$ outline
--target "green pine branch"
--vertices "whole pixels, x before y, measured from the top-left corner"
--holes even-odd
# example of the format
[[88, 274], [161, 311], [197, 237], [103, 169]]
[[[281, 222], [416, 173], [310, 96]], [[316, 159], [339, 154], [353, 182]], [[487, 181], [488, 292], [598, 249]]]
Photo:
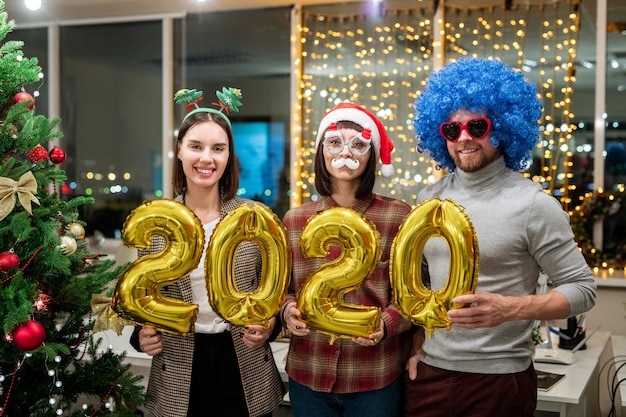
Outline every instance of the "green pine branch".
[[[35, 58], [25, 58], [21, 50], [23, 43], [18, 41], [2, 42], [14, 26], [4, 11], [4, 2], [0, 0], [0, 176], [3, 180], [5, 193], [18, 193], [14, 185], [26, 174], [31, 173], [36, 182], [36, 188], [30, 196], [30, 210], [22, 205], [19, 198], [0, 200], [0, 257], [10, 251], [19, 257], [19, 266], [0, 270], [0, 325], [5, 336], [0, 339], [0, 394], [0, 407], [6, 405], [0, 413], [3, 417], [57, 417], [57, 409], [62, 409], [64, 416], [77, 417], [87, 415], [132, 416], [135, 408], [145, 402], [146, 396], [140, 376], [133, 375], [124, 360], [124, 355], [101, 349], [95, 344], [91, 334], [95, 318], [91, 314], [91, 295], [108, 292], [126, 265], [118, 266], [112, 261], [90, 252], [85, 238], [68, 235], [68, 225], [75, 223], [86, 225], [79, 217], [80, 208], [95, 201], [92, 197], [79, 196], [69, 199], [61, 198], [57, 190], [67, 179], [65, 171], [47, 159], [31, 162], [29, 153], [38, 145], [48, 148], [51, 140], [60, 140], [63, 135], [58, 130], [59, 118], [50, 120], [30, 109], [27, 102], [14, 103], [13, 97], [29, 84], [38, 81], [41, 70]], [[16, 327], [29, 320], [35, 320], [45, 328], [45, 342], [27, 355], [12, 339]], [[62, 238], [75, 238], [75, 252], [65, 251]], [[115, 407], [106, 407], [112, 400]]]

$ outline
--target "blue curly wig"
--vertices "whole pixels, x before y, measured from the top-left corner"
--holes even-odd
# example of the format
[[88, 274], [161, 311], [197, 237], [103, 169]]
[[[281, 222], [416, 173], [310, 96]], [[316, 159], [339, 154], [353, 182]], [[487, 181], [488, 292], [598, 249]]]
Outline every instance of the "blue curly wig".
[[414, 124], [416, 130], [418, 151], [427, 153], [437, 163], [438, 167], [454, 171], [455, 165], [448, 152], [446, 142], [440, 135], [439, 127], [442, 122], [448, 121], [450, 113], [462, 109], [477, 112], [485, 111], [492, 122], [491, 141], [495, 147], [500, 146], [507, 167], [517, 171], [525, 169], [532, 156], [531, 152], [539, 138], [539, 121], [542, 111], [542, 104], [537, 95], [537, 87], [525, 79], [522, 73], [507, 66], [499, 60], [480, 58], [472, 58], [450, 63], [431, 75], [425, 88], [415, 102], [416, 117]]

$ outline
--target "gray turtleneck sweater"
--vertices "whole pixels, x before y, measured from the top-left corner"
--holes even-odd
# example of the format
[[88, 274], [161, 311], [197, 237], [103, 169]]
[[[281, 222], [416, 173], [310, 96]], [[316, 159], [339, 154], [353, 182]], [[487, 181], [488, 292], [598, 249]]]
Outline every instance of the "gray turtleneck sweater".
[[[419, 193], [419, 201], [436, 197], [453, 200], [464, 208], [472, 223], [478, 239], [480, 269], [478, 279], [477, 291], [498, 293], [511, 296], [535, 294], [540, 270], [544, 271], [555, 288], [569, 300], [571, 316], [589, 310], [595, 303], [595, 282], [591, 271], [577, 247], [569, 223], [569, 218], [555, 198], [545, 193], [540, 185], [507, 168], [502, 157], [477, 172], [467, 173], [458, 169]], [[492, 328], [465, 329], [453, 326], [451, 330], [439, 329], [433, 333], [433, 339], [425, 339], [423, 361], [429, 365], [449, 370], [477, 373], [496, 374], [519, 372], [525, 370], [530, 364], [535, 347], [531, 337], [533, 320], [508, 322]], [[428, 264], [433, 291], [443, 288], [448, 278], [449, 252], [447, 245], [442, 239], [429, 239], [424, 252]]]

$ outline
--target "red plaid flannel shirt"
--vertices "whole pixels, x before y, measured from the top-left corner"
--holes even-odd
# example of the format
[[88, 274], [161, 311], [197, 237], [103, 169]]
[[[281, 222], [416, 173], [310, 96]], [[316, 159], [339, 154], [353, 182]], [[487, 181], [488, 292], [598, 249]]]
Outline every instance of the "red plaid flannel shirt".
[[[374, 223], [380, 234], [382, 254], [376, 271], [358, 288], [345, 294], [344, 301], [351, 304], [380, 306], [383, 310], [382, 317], [385, 323], [386, 337], [373, 347], [363, 347], [346, 338], [338, 338], [330, 345], [330, 336], [314, 331], [305, 337], [292, 336], [286, 367], [287, 373], [296, 381], [316, 391], [339, 393], [362, 392], [379, 389], [387, 386], [398, 378], [404, 371], [410, 345], [410, 322], [399, 314], [393, 305], [389, 275], [389, 260], [392, 243], [400, 225], [412, 208], [402, 201], [374, 194], [367, 199], [359, 200], [351, 207]], [[303, 258], [299, 244], [301, 231], [310, 217], [327, 208], [338, 206], [332, 198], [327, 197], [315, 202], [291, 209], [285, 216], [284, 221], [287, 230], [293, 261], [290, 292], [284, 304], [295, 301], [295, 296], [308, 276], [321, 265], [336, 257], [339, 250], [332, 251], [328, 259]]]

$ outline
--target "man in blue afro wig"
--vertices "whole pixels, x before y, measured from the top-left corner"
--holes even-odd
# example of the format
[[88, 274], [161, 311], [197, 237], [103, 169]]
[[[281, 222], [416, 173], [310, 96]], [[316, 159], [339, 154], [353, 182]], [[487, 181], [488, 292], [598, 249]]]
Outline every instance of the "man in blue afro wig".
[[509, 67], [497, 60], [479, 58], [481, 59], [463, 59], [457, 62], [448, 64], [438, 71], [432, 74], [424, 90], [419, 96], [415, 104], [417, 116], [414, 122], [417, 134], [419, 151], [428, 153], [437, 163], [439, 167], [454, 171], [455, 164], [440, 133], [440, 123], [448, 121], [450, 113], [460, 109], [466, 109], [473, 112], [482, 112], [491, 120], [491, 142], [504, 156], [506, 166], [514, 170], [524, 170], [531, 159], [531, 152], [539, 138], [538, 121], [541, 116], [542, 104], [537, 95], [537, 87], [525, 79], [522, 73]]
[[[487, 416], [534, 417], [537, 404], [537, 377], [533, 364], [534, 347], [533, 332], [535, 322], [569, 318], [583, 313], [595, 306], [596, 286], [592, 272], [575, 242], [568, 215], [554, 197], [547, 194], [540, 185], [525, 177], [519, 171], [526, 166], [539, 135], [538, 124], [542, 109], [536, 87], [524, 79], [521, 73], [496, 60], [486, 59], [465, 59], [447, 65], [433, 74], [416, 102], [418, 147], [429, 154], [448, 173], [418, 193], [417, 202], [450, 200], [459, 205], [455, 214], [441, 208], [441, 220], [451, 231], [460, 220], [469, 231], [450, 232], [444, 239], [428, 239], [422, 250], [432, 289], [442, 289], [473, 278], [468, 271], [453, 272], [454, 259], [460, 258], [459, 250], [477, 254], [479, 269], [475, 292], [455, 295], [451, 304], [465, 307], [447, 309], [448, 328], [438, 330], [426, 339], [423, 327], [415, 328], [405, 387], [405, 417], [482, 417]], [[462, 237], [471, 234], [478, 241], [478, 250], [459, 249]], [[547, 287], [548, 279], [551, 283], [550, 291], [537, 291]]]

